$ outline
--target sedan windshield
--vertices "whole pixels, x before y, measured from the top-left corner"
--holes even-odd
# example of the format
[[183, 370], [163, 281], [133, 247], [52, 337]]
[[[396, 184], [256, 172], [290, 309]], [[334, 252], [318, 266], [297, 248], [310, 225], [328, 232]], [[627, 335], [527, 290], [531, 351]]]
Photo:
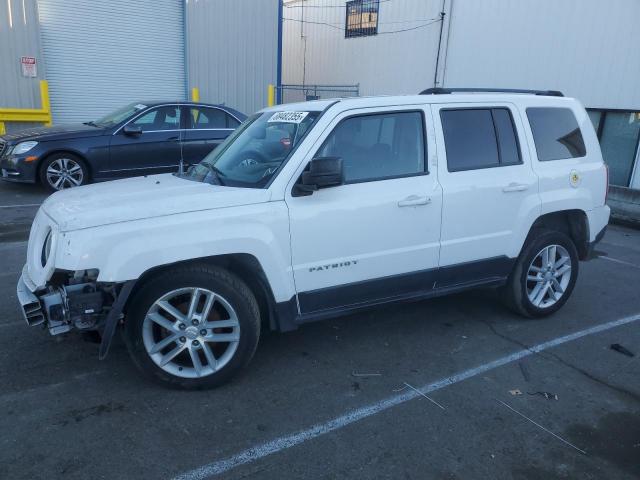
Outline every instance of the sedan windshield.
[[134, 114], [148, 107], [144, 104], [138, 103], [132, 103], [113, 112], [91, 123], [98, 126], [105, 127], [109, 127], [114, 126], [129, 118]]
[[321, 112], [296, 112], [288, 111], [259, 113], [250, 117], [231, 135], [199, 164], [194, 166], [186, 173], [185, 177], [194, 180], [226, 185], [253, 188], [261, 188], [265, 186], [301, 141], [319, 116]]

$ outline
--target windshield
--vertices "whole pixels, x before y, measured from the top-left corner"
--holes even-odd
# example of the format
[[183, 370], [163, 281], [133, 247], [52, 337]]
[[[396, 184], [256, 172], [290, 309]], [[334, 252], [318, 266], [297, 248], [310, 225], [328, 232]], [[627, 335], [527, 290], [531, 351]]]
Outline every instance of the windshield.
[[147, 106], [143, 104], [139, 103], [132, 103], [113, 112], [91, 123], [101, 126], [108, 127], [113, 126], [120, 123], [130, 117], [137, 112], [147, 108]]
[[225, 185], [255, 188], [261, 188], [265, 186], [304, 137], [321, 112], [315, 112], [269, 112], [256, 114], [250, 117], [216, 149], [206, 156], [200, 164], [194, 166], [186, 173], [185, 178]]

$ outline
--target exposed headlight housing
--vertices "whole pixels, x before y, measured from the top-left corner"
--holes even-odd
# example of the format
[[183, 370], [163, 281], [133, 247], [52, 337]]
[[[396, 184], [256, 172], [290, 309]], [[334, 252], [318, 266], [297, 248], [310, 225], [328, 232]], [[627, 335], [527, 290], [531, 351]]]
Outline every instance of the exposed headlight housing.
[[24, 154], [34, 148], [38, 143], [37, 141], [28, 141], [26, 142], [22, 142], [16, 145], [11, 152], [14, 155]]

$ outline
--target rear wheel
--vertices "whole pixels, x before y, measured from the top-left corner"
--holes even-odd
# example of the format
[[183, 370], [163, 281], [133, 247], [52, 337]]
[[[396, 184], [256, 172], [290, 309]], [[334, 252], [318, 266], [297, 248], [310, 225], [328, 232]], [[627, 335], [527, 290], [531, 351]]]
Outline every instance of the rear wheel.
[[244, 282], [230, 272], [212, 265], [201, 265], [173, 269], [152, 279], [141, 288], [132, 300], [125, 324], [125, 339], [130, 353], [137, 366], [148, 376], [169, 386], [184, 388], [207, 388], [217, 386], [227, 381], [251, 360], [256, 348], [260, 331], [259, 312], [255, 297]]
[[578, 275], [579, 263], [577, 251], [573, 241], [565, 234], [561, 232], [543, 229], [532, 232], [508, 280], [506, 288], [507, 301], [510, 307], [520, 314], [529, 317], [543, 317], [553, 313], [562, 307], [572, 293]]
[[40, 180], [45, 187], [52, 191], [57, 191], [83, 185], [89, 182], [88, 170], [84, 162], [78, 156], [68, 153], [61, 153], [52, 155], [45, 159], [40, 167]]

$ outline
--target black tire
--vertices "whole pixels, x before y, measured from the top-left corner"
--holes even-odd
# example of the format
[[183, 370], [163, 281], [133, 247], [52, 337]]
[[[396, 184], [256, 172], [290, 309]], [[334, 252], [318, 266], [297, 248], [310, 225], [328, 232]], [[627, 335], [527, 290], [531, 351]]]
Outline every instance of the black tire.
[[[131, 298], [124, 325], [124, 338], [129, 352], [135, 364], [147, 377], [168, 387], [184, 389], [201, 389], [217, 387], [228, 381], [250, 362], [256, 350], [260, 334], [260, 315], [256, 298], [249, 288], [239, 277], [224, 269], [213, 265], [199, 264], [173, 268], [151, 278]], [[239, 323], [240, 335], [237, 347], [230, 360], [219, 370], [199, 378], [184, 378], [165, 371], [152, 360], [144, 345], [143, 334], [143, 322], [151, 306], [164, 295], [177, 289], [196, 287], [210, 290], [225, 299], [235, 311]]]
[[[44, 159], [39, 167], [39, 178], [42, 185], [50, 191], [57, 191], [68, 188], [84, 185], [90, 182], [89, 171], [85, 162], [79, 157], [71, 153], [62, 152], [51, 155]], [[65, 177], [48, 175], [48, 171], [50, 167], [59, 170], [64, 165], [68, 165], [69, 170], [64, 170], [61, 172]], [[56, 178], [61, 179], [61, 183], [56, 187], [54, 179]]]
[[[571, 238], [562, 232], [544, 229], [535, 229], [530, 233], [504, 289], [505, 299], [508, 306], [517, 313], [530, 318], [536, 318], [545, 317], [554, 313], [564, 305], [570, 296], [575, 285], [579, 269], [579, 262], [577, 250]], [[533, 261], [543, 249], [552, 245], [558, 245], [564, 248], [569, 255], [571, 266], [571, 274], [568, 282], [560, 298], [551, 305], [542, 308], [534, 304], [530, 299], [528, 293], [528, 286], [535, 285], [535, 282], [527, 281], [528, 270]]]

